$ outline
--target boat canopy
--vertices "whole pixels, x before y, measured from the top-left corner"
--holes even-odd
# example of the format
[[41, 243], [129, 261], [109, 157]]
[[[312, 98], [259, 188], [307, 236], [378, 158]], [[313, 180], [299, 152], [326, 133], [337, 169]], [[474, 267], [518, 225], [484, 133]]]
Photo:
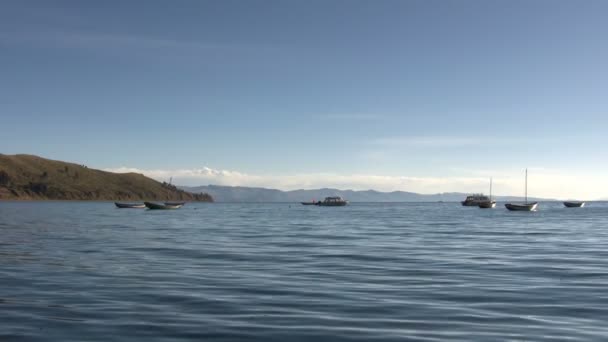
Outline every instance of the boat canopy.
[[481, 193], [480, 194], [476, 194], [468, 195], [466, 198], [466, 200], [489, 200], [489, 197]]
[[327, 197], [326, 196], [325, 201], [343, 201], [343, 199], [339, 196], [333, 196], [331, 197]]

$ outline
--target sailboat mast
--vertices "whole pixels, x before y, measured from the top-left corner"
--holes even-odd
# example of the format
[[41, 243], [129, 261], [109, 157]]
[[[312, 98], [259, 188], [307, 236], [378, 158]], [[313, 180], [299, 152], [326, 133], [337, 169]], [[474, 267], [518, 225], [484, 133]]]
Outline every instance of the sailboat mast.
[[490, 178], [490, 201], [492, 201], [492, 178]]
[[525, 203], [528, 203], [527, 196], [527, 189], [528, 173], [527, 169], [526, 167], [525, 174]]

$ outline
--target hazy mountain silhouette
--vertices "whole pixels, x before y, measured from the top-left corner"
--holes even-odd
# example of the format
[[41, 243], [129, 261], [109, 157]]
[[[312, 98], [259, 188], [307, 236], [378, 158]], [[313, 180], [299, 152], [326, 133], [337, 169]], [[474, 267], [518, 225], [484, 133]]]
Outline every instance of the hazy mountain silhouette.
[[[439, 201], [450, 202], [455, 202], [462, 201], [468, 194], [458, 192], [431, 194], [421, 194], [403, 191], [383, 192], [372, 190], [359, 191], [351, 190], [342, 190], [330, 188], [326, 188], [309, 190], [298, 190], [284, 191], [273, 189], [252, 187], [207, 185], [203, 186], [190, 187], [182, 186], [181, 188], [187, 191], [196, 193], [201, 192], [207, 193], [213, 197], [216, 202], [299, 202], [317, 200], [321, 200], [328, 196], [340, 196], [352, 202], [435, 202]], [[507, 196], [496, 196], [495, 199], [499, 201], [520, 201], [524, 199], [519, 197]], [[529, 200], [544, 200], [539, 198], [529, 198]]]

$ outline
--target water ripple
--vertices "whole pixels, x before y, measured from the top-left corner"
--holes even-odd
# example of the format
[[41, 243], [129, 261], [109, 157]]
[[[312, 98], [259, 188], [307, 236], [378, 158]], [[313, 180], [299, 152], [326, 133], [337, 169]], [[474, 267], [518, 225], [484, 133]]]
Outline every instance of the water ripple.
[[71, 202], [2, 202], [0, 206], [0, 341], [210, 340], [215, 341], [400, 341], [493, 340], [578, 341], [603, 340], [608, 336], [608, 234], [608, 204], [595, 202], [580, 210], [562, 209], [558, 203], [542, 203], [539, 213], [511, 213], [504, 210], [482, 210], [450, 204], [356, 204], [343, 208], [322, 208], [284, 204], [189, 204], [178, 211], [115, 210], [111, 203]]

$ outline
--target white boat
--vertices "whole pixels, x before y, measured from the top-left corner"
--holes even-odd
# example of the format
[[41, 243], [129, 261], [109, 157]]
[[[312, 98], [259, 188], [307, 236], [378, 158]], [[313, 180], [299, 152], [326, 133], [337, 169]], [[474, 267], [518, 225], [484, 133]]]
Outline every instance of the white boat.
[[564, 206], [570, 208], [580, 207], [584, 207], [585, 203], [584, 201], [567, 201], [563, 202]]
[[538, 202], [528, 202], [527, 197], [527, 179], [528, 173], [526, 168], [525, 175], [525, 202], [523, 203], [509, 203], [505, 204], [505, 206], [508, 210], [513, 211], [536, 211], [536, 210], [538, 206]]
[[481, 202], [478, 204], [479, 208], [483, 208], [488, 209], [495, 208], [496, 204], [496, 201], [492, 200], [492, 178], [490, 178], [490, 196], [488, 200], [486, 201]]

